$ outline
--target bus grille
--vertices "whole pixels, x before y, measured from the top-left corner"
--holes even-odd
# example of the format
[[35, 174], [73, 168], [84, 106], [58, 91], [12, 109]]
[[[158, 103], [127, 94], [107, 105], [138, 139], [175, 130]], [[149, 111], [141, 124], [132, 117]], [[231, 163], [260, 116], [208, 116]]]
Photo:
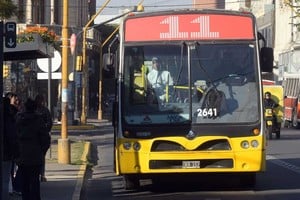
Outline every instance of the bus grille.
[[[226, 139], [216, 139], [218, 140], [213, 140], [205, 142], [201, 144], [196, 148], [191, 151], [205, 151], [224, 150], [231, 150], [231, 147], [229, 143]], [[173, 151], [190, 151], [192, 150], [187, 150], [185, 147], [178, 143], [170, 141], [158, 140], [154, 142], [151, 148], [151, 152]]]
[[[231, 159], [204, 159], [202, 160], [198, 160], [200, 161], [200, 165], [199, 168], [233, 168], [233, 160]], [[151, 160], [149, 164], [149, 168], [152, 169], [180, 169], [184, 168], [181, 160]]]

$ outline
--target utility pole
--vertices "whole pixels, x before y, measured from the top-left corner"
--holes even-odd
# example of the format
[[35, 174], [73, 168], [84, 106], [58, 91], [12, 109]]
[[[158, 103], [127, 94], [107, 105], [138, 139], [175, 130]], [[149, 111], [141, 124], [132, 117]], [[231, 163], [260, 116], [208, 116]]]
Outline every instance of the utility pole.
[[68, 101], [68, 49], [69, 45], [68, 44], [68, 9], [69, 3], [68, 5], [68, 0], [63, 0], [63, 15], [62, 36], [62, 81], [61, 102], [61, 109], [62, 113], [61, 120], [61, 139], [58, 139], [58, 163], [65, 164], [69, 164], [70, 162], [70, 145], [68, 137], [67, 123]]
[[[92, 16], [92, 17], [83, 29], [83, 36], [82, 52], [83, 56], [82, 61], [83, 61], [82, 65], [83, 69], [82, 80], [82, 105], [81, 120], [81, 124], [86, 124], [87, 116], [87, 108], [88, 88], [88, 72], [89, 74], [87, 62], [86, 47], [86, 41], [87, 31], [89, 27], [91, 24], [95, 19], [103, 10], [106, 6], [111, 0], [106, 0], [106, 1], [95, 15]], [[101, 98], [100, 94], [99, 97], [100, 98]]]

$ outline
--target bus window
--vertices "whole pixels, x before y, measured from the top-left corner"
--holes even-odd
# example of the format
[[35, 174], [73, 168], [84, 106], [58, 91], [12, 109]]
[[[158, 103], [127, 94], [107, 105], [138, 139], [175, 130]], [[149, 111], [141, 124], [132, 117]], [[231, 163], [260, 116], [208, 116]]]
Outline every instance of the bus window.
[[[147, 46], [129, 47], [125, 48], [124, 69], [124, 87], [128, 89], [124, 89], [124, 100], [122, 101], [128, 102], [128, 106], [124, 107], [126, 114], [130, 115], [134, 114], [149, 113], [157, 115], [157, 123], [169, 123], [168, 115], [178, 115], [181, 121], [189, 120], [188, 101], [189, 101], [188, 90], [189, 92], [188, 84], [187, 61], [186, 54], [182, 55], [182, 45], [176, 45], [168, 46], [164, 45], [153, 45]], [[149, 79], [153, 73], [153, 58], [159, 58], [160, 65], [160, 69], [157, 75], [156, 82], [157, 85], [161, 84], [163, 86], [159, 88], [150, 84], [151, 83]], [[140, 67], [132, 66], [133, 58], [131, 53], [132, 49], [139, 49], [141, 59], [134, 59], [139, 60], [138, 65]], [[159, 115], [165, 116], [162, 119]], [[180, 116], [182, 113], [184, 117]]]
[[[191, 80], [193, 83], [201, 81], [206, 83], [205, 90], [198, 102], [193, 102], [193, 111], [194, 121], [197, 123], [219, 123], [246, 122], [258, 120], [259, 114], [259, 109], [256, 103], [258, 101], [257, 90], [257, 85], [254, 79], [256, 71], [255, 69], [257, 66], [253, 65], [254, 50], [252, 46], [248, 44], [216, 44], [214, 45], [198, 45], [192, 52], [192, 75]], [[207, 51], [211, 51], [211, 55], [215, 55], [212, 60], [210, 56], [202, 59], [200, 54]]]

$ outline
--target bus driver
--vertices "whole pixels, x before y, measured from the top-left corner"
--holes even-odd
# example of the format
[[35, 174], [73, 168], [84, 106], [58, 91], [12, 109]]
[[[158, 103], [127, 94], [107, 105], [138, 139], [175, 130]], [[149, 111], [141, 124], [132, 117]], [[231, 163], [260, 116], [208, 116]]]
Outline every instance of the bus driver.
[[169, 86], [173, 85], [173, 80], [171, 76], [169, 71], [165, 70], [163, 70], [159, 59], [157, 57], [153, 57], [152, 60], [152, 70], [148, 73], [147, 78], [149, 84], [151, 88], [152, 88], [156, 98], [157, 98], [158, 102], [160, 103], [168, 101], [169, 92], [168, 91]]

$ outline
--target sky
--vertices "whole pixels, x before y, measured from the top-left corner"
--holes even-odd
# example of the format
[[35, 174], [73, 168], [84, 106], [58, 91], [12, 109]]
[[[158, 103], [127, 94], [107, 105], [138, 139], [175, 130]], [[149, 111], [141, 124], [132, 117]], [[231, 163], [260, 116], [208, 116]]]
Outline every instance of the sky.
[[[105, 22], [114, 17], [122, 14], [122, 12], [126, 9], [132, 9], [133, 7], [138, 5], [138, 3], [142, 3], [145, 12], [149, 11], [153, 11], [170, 9], [191, 8], [193, 0], [110, 0], [108, 4], [106, 6], [95, 19], [95, 24], [99, 24], [100, 23]], [[97, 0], [97, 5], [96, 12], [99, 11], [102, 6], [106, 3], [107, 3], [107, 0]]]
[[[145, 11], [162, 10], [173, 8], [175, 9], [182, 8], [192, 7], [192, 4], [193, 0], [111, 0], [103, 10], [100, 14], [107, 15], [117, 15], [121, 13], [120, 11], [125, 9], [127, 8], [131, 8], [137, 5], [140, 1], [143, 4]], [[98, 11], [101, 7], [106, 1], [107, 0], [97, 0], [97, 7], [96, 11]]]

